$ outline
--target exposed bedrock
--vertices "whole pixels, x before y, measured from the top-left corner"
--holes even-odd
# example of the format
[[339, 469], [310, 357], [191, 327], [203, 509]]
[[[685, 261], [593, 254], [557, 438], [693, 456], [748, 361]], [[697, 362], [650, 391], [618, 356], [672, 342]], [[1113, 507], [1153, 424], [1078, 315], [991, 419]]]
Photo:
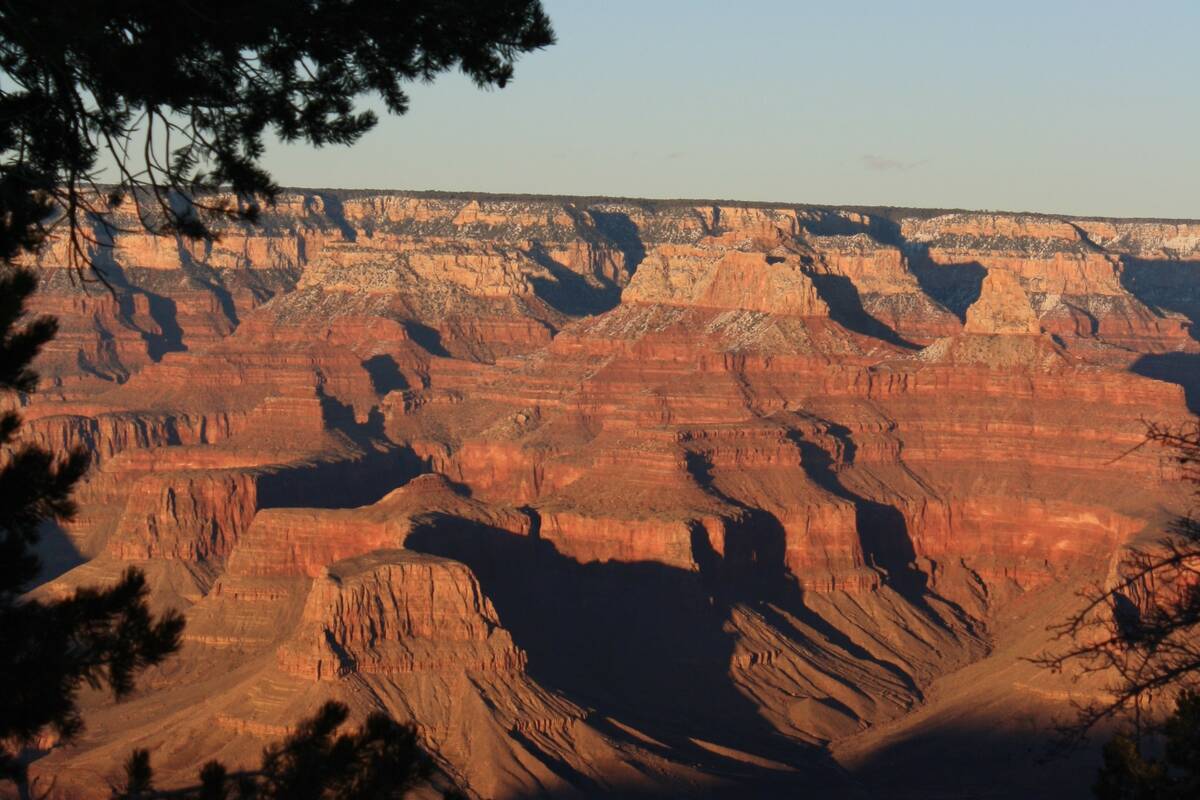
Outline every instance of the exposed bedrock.
[[299, 628], [291, 641], [282, 646], [277, 657], [284, 671], [319, 680], [332, 680], [353, 672], [385, 674], [452, 669], [495, 672], [522, 669], [525, 656], [515, 647], [469, 569], [460, 563], [400, 550], [377, 549], [356, 557], [335, 562], [322, 569], [310, 589]]
[[167, 783], [178, 786], [213, 756], [242, 766], [327, 698], [414, 720], [443, 771], [481, 797], [630, 793], [778, 796], [805, 787], [847, 797], [858, 779], [830, 761], [826, 744], [856, 770], [893, 730], [924, 730], [927, 709], [977, 721], [973, 691], [1024, 698], [1032, 717], [1064, 708], [1069, 690], [1020, 669], [1075, 588], [1110, 574], [1124, 545], [1154, 536], [1187, 499], [1174, 474], [1141, 442], [1146, 419], [1174, 426], [1194, 422], [1200, 388], [1200, 224], [1027, 215], [674, 202], [287, 191], [258, 228], [228, 225], [206, 246], [114, 229], [93, 253], [113, 292], [72, 283], [59, 241], [41, 257], [40, 310], [59, 316], [63, 333], [41, 357], [44, 391], [17, 400], [28, 440], [55, 450], [79, 446], [94, 457], [75, 519], [47, 537], [71, 556], [37, 592], [50, 596], [114, 578], [130, 563], [148, 572], [156, 605], [186, 610], [185, 650], [146, 678], [140, 695], [118, 707], [88, 695], [89, 734], [74, 749], [55, 748], [33, 765], [82, 797], [113, 776], [130, 747], [150, 747]]

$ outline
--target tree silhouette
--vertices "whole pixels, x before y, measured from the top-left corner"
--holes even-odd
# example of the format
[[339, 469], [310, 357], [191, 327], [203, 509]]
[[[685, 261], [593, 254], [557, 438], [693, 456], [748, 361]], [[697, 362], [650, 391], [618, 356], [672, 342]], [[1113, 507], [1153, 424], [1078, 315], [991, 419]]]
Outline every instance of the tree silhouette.
[[[0, 779], [15, 782], [23, 797], [29, 790], [22, 750], [48, 729], [67, 741], [83, 727], [76, 700], [80, 685], [109, 686], [118, 697], [130, 692], [137, 672], [159, 662], [178, 648], [183, 619], [171, 612], [154, 619], [146, 603], [147, 590], [143, 576], [135, 569], [128, 570], [116, 585], [101, 589], [83, 588], [67, 599], [40, 601], [22, 598], [41, 570], [36, 548], [42, 523], [72, 516], [71, 489], [89, 465], [86, 454], [78, 450], [56, 455], [34, 445], [14, 441], [21, 421], [17, 410], [0, 412], [0, 633]], [[25, 304], [37, 282], [30, 272], [11, 269], [0, 277], [0, 387], [5, 398], [32, 391], [38, 378], [29, 365], [39, 350], [55, 333], [56, 323], [48, 317], [24, 320]]]
[[1119, 733], [1105, 745], [1103, 756], [1103, 765], [1093, 789], [1098, 800], [1190, 800], [1200, 796], [1200, 695], [1186, 689], [1177, 699], [1175, 710], [1163, 725], [1164, 753], [1161, 758], [1145, 757], [1134, 738]]
[[[133, 202], [142, 225], [159, 234], [212, 237], [211, 222], [223, 218], [254, 220], [279, 189], [259, 163], [264, 152], [263, 135], [269, 128], [285, 141], [304, 141], [316, 146], [354, 143], [377, 122], [375, 114], [354, 107], [359, 95], [377, 93], [390, 113], [403, 114], [409, 109], [404, 83], [430, 79], [456, 66], [481, 87], [506, 86], [519, 55], [553, 44], [552, 28], [538, 0], [148, 0], [112, 0], [63, 6], [36, 0], [0, 1], [0, 229], [0, 259], [33, 249], [53, 230], [66, 234], [71, 262], [84, 274], [97, 225], [111, 225], [110, 212], [123, 201]], [[102, 156], [111, 163], [116, 179], [103, 185], [98, 168]]]
[[[1155, 780], [1168, 780], [1164, 765], [1141, 758], [1144, 735], [1161, 735], [1190, 725], [1192, 769], [1200, 769], [1197, 748], [1200, 701], [1195, 693], [1200, 689], [1200, 519], [1194, 509], [1174, 520], [1165, 536], [1148, 546], [1134, 547], [1124, 554], [1114, 580], [1086, 591], [1084, 607], [1055, 629], [1059, 639], [1069, 644], [1062, 650], [1045, 654], [1035, 661], [1057, 672], [1073, 666], [1083, 674], [1113, 674], [1107, 697], [1079, 706], [1077, 717], [1060, 728], [1065, 744], [1077, 744], [1102, 722], [1124, 720], [1131, 722], [1132, 730], [1111, 740], [1105, 750], [1104, 797], [1168, 797], [1197, 795], [1122, 794], [1120, 780], [1132, 781], [1148, 792]], [[1176, 430], [1151, 424], [1145, 442], [1166, 447], [1183, 480], [1192, 483], [1200, 501], [1200, 424]], [[1178, 699], [1177, 710], [1164, 725], [1156, 722], [1156, 712], [1172, 699]]]
[[[133, 752], [125, 765], [125, 781], [112, 792], [113, 800], [149, 800], [164, 797], [204, 800], [369, 800], [402, 797], [432, 774], [432, 763], [420, 746], [413, 726], [398, 724], [380, 712], [371, 715], [354, 733], [336, 733], [349, 716], [346, 706], [330, 701], [282, 742], [265, 749], [259, 769], [231, 774], [219, 762], [210, 762], [201, 769], [197, 786], [161, 792], [155, 790], [149, 754], [144, 749]], [[446, 797], [459, 797], [453, 790]]]
[[[105, 276], [90, 269], [98, 231], [114, 231], [113, 210], [132, 204], [141, 225], [152, 233], [211, 239], [221, 219], [254, 221], [280, 190], [260, 164], [265, 132], [316, 146], [354, 143], [377, 122], [374, 113], [354, 107], [359, 95], [376, 93], [390, 113], [404, 114], [409, 104], [403, 86], [457, 67], [482, 87], [506, 85], [519, 55], [552, 44], [554, 35], [539, 0], [125, 0], [57, 5], [35, 0], [3, 0], [0, 4], [0, 390], [8, 407], [36, 387], [32, 359], [57, 330], [53, 318], [23, 319], [25, 305], [36, 284], [35, 275], [12, 266], [20, 257], [37, 252], [51, 235], [65, 238], [68, 264], [84, 279]], [[24, 598], [41, 567], [35, 552], [41, 524], [72, 515], [71, 489], [88, 467], [84, 452], [53, 453], [16, 440], [21, 418], [15, 409], [0, 412], [0, 744], [0, 780], [15, 781], [24, 797], [29, 791], [22, 751], [50, 728], [64, 741], [83, 727], [75, 699], [80, 685], [109, 686], [118, 697], [130, 691], [137, 673], [177, 650], [183, 622], [179, 614], [150, 615], [144, 577], [132, 568], [112, 588], [80, 590], [71, 598], [50, 602]], [[406, 786], [407, 777], [382, 769], [382, 757], [395, 769], [417, 769], [422, 760], [399, 758], [416, 746], [410, 730], [373, 716], [356, 735], [331, 738], [346, 709], [329, 705], [279, 748], [270, 749], [253, 784], [261, 797], [390, 796], [375, 779]], [[129, 779], [151, 778], [148, 755], [135, 754]], [[209, 765], [203, 786], [224, 786], [223, 766]], [[102, 184], [101, 159], [115, 172]], [[340, 772], [320, 773], [313, 758]], [[325, 794], [305, 794], [312, 786], [326, 786]]]

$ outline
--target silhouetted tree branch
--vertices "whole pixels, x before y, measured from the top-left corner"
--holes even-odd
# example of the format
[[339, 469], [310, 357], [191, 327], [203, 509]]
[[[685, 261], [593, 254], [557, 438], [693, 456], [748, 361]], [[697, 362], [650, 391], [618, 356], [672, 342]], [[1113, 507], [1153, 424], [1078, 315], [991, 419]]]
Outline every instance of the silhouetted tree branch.
[[[31, 444], [15, 442], [21, 415], [12, 408], [0, 414], [0, 688], [0, 780], [14, 781], [23, 797], [30, 792], [21, 751], [49, 729], [61, 740], [68, 740], [83, 728], [76, 701], [80, 685], [108, 686], [118, 698], [131, 691], [135, 675], [178, 649], [183, 617], [173, 612], [155, 618], [146, 606], [147, 589], [142, 573], [130, 568], [114, 587], [81, 589], [70, 597], [50, 602], [22, 598], [41, 570], [36, 551], [40, 526], [51, 520], [68, 518], [76, 511], [69, 494], [88, 466], [87, 453], [77, 450], [57, 455]], [[25, 303], [37, 284], [31, 272], [10, 269], [0, 275], [0, 390], [4, 399], [32, 391], [38, 378], [29, 365], [39, 350], [55, 333], [56, 325], [50, 318], [24, 319]]]
[[[432, 775], [432, 763], [418, 742], [413, 726], [397, 724], [382, 713], [373, 714], [354, 732], [337, 734], [349, 715], [346, 706], [330, 701], [282, 742], [265, 749], [259, 770], [230, 774], [223, 765], [211, 761], [201, 769], [197, 786], [167, 791], [155, 790], [149, 755], [145, 750], [134, 751], [125, 765], [125, 781], [113, 789], [113, 800], [150, 800], [160, 798], [186, 798], [190, 800], [379, 800], [402, 797]], [[446, 796], [461, 796], [453, 791]]]
[[1093, 788], [1097, 800], [1190, 800], [1200, 796], [1200, 695], [1185, 689], [1177, 698], [1175, 710], [1161, 727], [1165, 743], [1162, 758], [1148, 757], [1143, 754], [1136, 740], [1125, 734], [1117, 734], [1106, 744], [1103, 754], [1103, 764]]
[[[82, 277], [98, 242], [96, 230], [113, 229], [112, 210], [130, 201], [142, 226], [156, 233], [212, 239], [215, 220], [254, 220], [279, 189], [260, 164], [268, 129], [285, 142], [305, 141], [315, 146], [353, 143], [378, 122], [373, 111], [355, 109], [358, 96], [375, 93], [393, 115], [409, 110], [405, 83], [429, 80], [456, 67], [481, 87], [505, 87], [519, 55], [553, 44], [552, 28], [538, 0], [209, 0], [111, 0], [65, 6], [34, 0], [0, 1], [0, 206], [0, 259], [31, 251], [52, 232], [62, 232], [69, 246], [68, 258]], [[113, 174], [101, 175], [105, 161]]]
[[[172, 0], [133, 0], [60, 4], [32, 0], [0, 0], [0, 390], [11, 407], [0, 411], [0, 633], [0, 779], [15, 781], [24, 797], [30, 793], [22, 751], [50, 729], [65, 741], [82, 728], [76, 700], [79, 685], [108, 686], [119, 697], [131, 691], [136, 674], [177, 649], [183, 622], [179, 614], [150, 615], [144, 577], [131, 568], [114, 587], [80, 590], [71, 598], [47, 603], [23, 597], [41, 569], [35, 551], [41, 524], [72, 515], [71, 489], [88, 467], [83, 451], [54, 454], [17, 440], [20, 397], [36, 388], [32, 359], [57, 330], [53, 318], [23, 319], [25, 304], [37, 283], [31, 273], [12, 268], [17, 257], [36, 253], [51, 235], [64, 237], [68, 265], [87, 281], [94, 253], [117, 227], [114, 211], [131, 207], [141, 227], [155, 234], [211, 239], [220, 220], [254, 220], [279, 189], [259, 163], [268, 129], [287, 142], [305, 141], [315, 146], [354, 143], [377, 122], [373, 112], [355, 110], [359, 95], [377, 93], [390, 113], [407, 112], [406, 84], [458, 68], [481, 87], [506, 86], [518, 56], [553, 43], [553, 33], [539, 0]], [[397, 758], [415, 748], [415, 739], [383, 718], [372, 718], [356, 736], [330, 738], [346, 712], [329, 706], [280, 747], [269, 750], [255, 784], [265, 796], [302, 797], [315, 756], [342, 770], [328, 797], [380, 787], [360, 781], [405, 778], [383, 769], [379, 757]], [[136, 794], [151, 775], [148, 760], [136, 754], [129, 791]], [[215, 763], [205, 768], [203, 786], [223, 786], [224, 768]], [[394, 768], [419, 761], [389, 760]], [[104, 162], [114, 173], [102, 178]]]
[[[1200, 688], [1200, 522], [1194, 509], [1174, 521], [1165, 535], [1151, 545], [1132, 548], [1123, 555], [1115, 577], [1106, 585], [1096, 585], [1083, 594], [1084, 606], [1053, 630], [1066, 647], [1043, 655], [1035, 662], [1057, 672], [1071, 667], [1083, 675], [1100, 673], [1114, 676], [1106, 698], [1077, 706], [1077, 718], [1061, 727], [1066, 744], [1078, 743], [1101, 722], [1132, 718], [1134, 729], [1128, 740], [1135, 748], [1143, 730], [1155, 730], [1143, 714], [1149, 707]], [[1200, 424], [1178, 430], [1150, 424], [1146, 442], [1166, 448], [1182, 479], [1194, 485], [1200, 499]], [[1125, 744], [1110, 744], [1114, 759]]]

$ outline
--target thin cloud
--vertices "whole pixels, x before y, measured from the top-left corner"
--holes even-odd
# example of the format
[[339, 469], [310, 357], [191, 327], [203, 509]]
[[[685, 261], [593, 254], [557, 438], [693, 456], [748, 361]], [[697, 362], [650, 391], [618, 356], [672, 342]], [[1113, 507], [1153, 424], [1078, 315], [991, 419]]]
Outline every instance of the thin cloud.
[[866, 169], [879, 172], [900, 171], [906, 171], [927, 163], [927, 160], [908, 162], [872, 154], [866, 154], [860, 157], [861, 162]]

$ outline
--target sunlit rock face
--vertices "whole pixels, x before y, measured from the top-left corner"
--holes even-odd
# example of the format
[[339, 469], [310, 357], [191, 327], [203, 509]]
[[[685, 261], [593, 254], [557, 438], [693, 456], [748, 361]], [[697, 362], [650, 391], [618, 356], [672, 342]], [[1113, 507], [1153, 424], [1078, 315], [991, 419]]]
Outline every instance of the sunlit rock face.
[[[938, 730], [1004, 730], [1064, 709], [1070, 686], [1025, 664], [1076, 588], [1105, 575], [1128, 542], [1157, 534], [1185, 494], [1157, 453], [1137, 449], [1146, 419], [1184, 425], [1200, 407], [1200, 224], [977, 213], [296, 190], [284, 194], [258, 227], [226, 226], [209, 245], [118, 231], [92, 254], [113, 289], [73, 282], [58, 241], [39, 257], [38, 310], [58, 316], [62, 333], [41, 356], [42, 391], [22, 400], [25, 436], [50, 448], [84, 447], [95, 465], [77, 494], [81, 514], [47, 536], [65, 557], [38, 592], [49, 595], [113, 578], [130, 563], [148, 572], [156, 603], [186, 611], [185, 649], [120, 706], [88, 696], [89, 733], [73, 748], [53, 748], [33, 764], [69, 796], [94, 797], [133, 746], [151, 748], [164, 785], [185, 785], [210, 757], [247, 767], [265, 744], [329, 698], [414, 721], [444, 773], [484, 798], [630, 793], [753, 796], [864, 792], [898, 741], [915, 753]], [[1051, 767], [1037, 786], [1072, 796]]]

